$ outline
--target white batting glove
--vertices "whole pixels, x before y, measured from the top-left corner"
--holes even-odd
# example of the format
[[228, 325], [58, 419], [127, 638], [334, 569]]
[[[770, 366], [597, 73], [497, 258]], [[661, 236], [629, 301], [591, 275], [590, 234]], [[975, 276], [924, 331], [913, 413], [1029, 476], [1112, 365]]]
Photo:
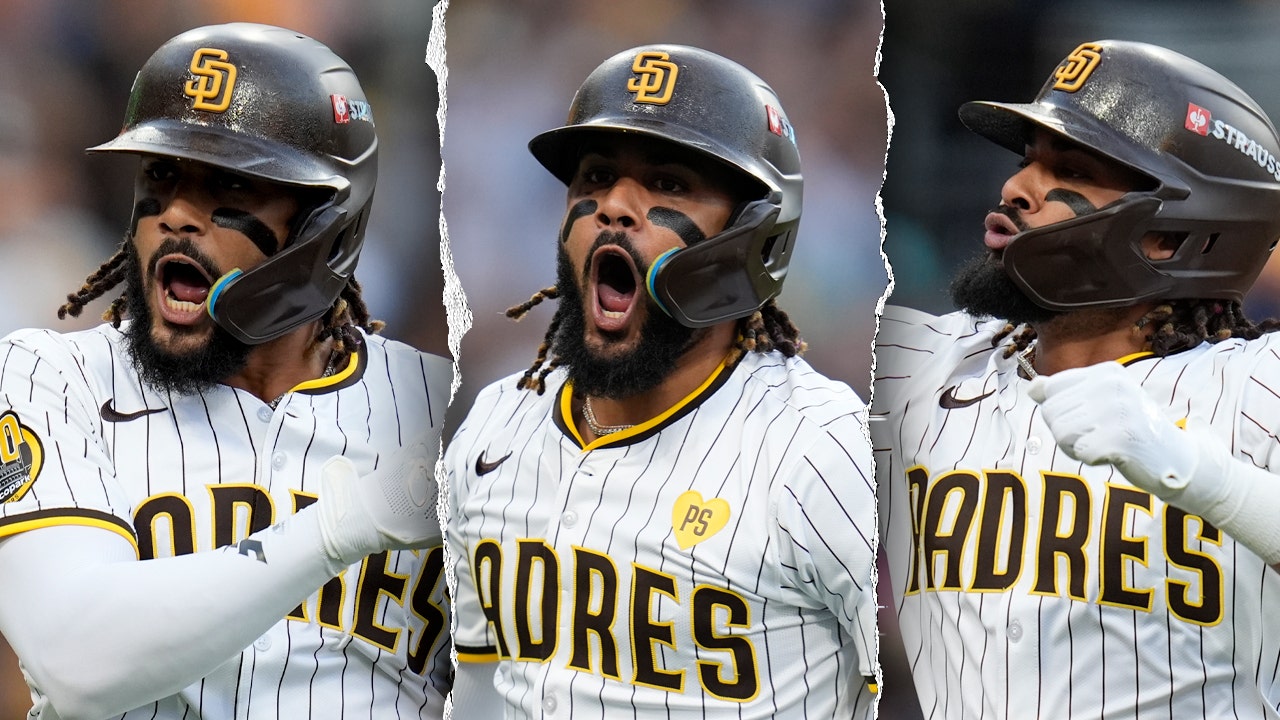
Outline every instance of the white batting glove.
[[1118, 363], [1111, 362], [1035, 378], [1028, 389], [1029, 397], [1041, 405], [1042, 415], [1061, 449], [1073, 458], [1091, 465], [1112, 464], [1132, 483], [1188, 513], [1199, 516], [1228, 534], [1270, 564], [1280, 569], [1280, 524], [1274, 521], [1280, 514], [1280, 477], [1232, 456], [1230, 450], [1213, 435], [1209, 427], [1191, 418], [1183, 431]]
[[1199, 460], [1198, 448], [1156, 404], [1141, 386], [1130, 378], [1122, 366], [1114, 361], [1035, 378], [1028, 389], [1029, 397], [1041, 405], [1042, 415], [1060, 448], [1072, 458], [1091, 465], [1112, 464], [1134, 485], [1163, 498], [1171, 492], [1183, 489], [1195, 471]]
[[443, 542], [437, 507], [438, 486], [434, 476], [434, 469], [439, 450], [439, 431], [434, 431], [415, 440], [384, 459], [376, 471], [360, 476], [353, 462], [344, 456], [335, 456], [326, 461], [321, 471], [322, 494], [317, 503], [320, 514], [320, 525], [326, 553], [346, 566], [370, 554], [390, 549], [408, 549], [432, 546]]

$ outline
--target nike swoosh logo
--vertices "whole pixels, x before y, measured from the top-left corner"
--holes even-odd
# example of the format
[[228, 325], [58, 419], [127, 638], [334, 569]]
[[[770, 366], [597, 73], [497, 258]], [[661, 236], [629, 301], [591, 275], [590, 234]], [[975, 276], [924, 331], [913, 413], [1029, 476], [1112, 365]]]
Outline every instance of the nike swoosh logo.
[[478, 476], [483, 476], [495, 470], [505, 461], [511, 456], [511, 452], [492, 462], [485, 461], [485, 452], [482, 451], [475, 464], [475, 471]]
[[956, 390], [956, 386], [951, 386], [946, 389], [939, 400], [940, 407], [948, 410], [968, 407], [981, 401], [994, 394], [996, 390], [992, 390], [982, 395], [970, 398], [962, 399], [957, 398], [955, 394]]
[[116, 410], [113, 406], [113, 400], [109, 399], [100, 407], [100, 416], [104, 421], [114, 423], [128, 422], [150, 414], [158, 413], [167, 411], [167, 408], [146, 408], [139, 411], [127, 413], [122, 413]]

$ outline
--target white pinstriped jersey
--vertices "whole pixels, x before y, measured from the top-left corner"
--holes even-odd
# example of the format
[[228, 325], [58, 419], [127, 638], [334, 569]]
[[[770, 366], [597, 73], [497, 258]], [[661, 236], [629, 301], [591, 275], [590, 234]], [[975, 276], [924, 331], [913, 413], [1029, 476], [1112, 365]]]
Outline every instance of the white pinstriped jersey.
[[[1004, 323], [957, 314], [938, 317], [890, 306], [880, 322], [872, 426], [881, 496], [881, 523], [901, 629], [925, 718], [1131, 718], [1135, 717], [1276, 718], [1280, 697], [1280, 577], [1255, 555], [1212, 526], [1132, 486], [1111, 466], [1091, 467], [1069, 458], [1057, 447], [1012, 360], [990, 342]], [[1121, 361], [1173, 420], [1193, 416], [1207, 422], [1238, 458], [1280, 473], [1280, 336], [1269, 335], [1255, 341], [1230, 340], [1159, 358], [1145, 352]]]
[[[118, 331], [105, 327], [62, 335], [47, 331], [19, 331], [0, 343], [0, 501], [0, 537], [42, 526], [76, 524], [104, 527], [135, 540], [142, 558], [209, 550], [236, 542], [314, 502], [319, 492], [319, 467], [333, 454], [345, 454], [365, 473], [423, 427], [443, 421], [452, 371], [449, 361], [379, 337], [369, 337], [348, 365], [330, 377], [300, 384], [273, 410], [251, 394], [225, 386], [187, 397], [157, 392], [141, 385]], [[452, 675], [443, 591], [443, 547], [427, 551], [380, 553], [348, 568], [243, 651], [182, 692], [123, 715], [121, 720], [164, 718], [228, 719], [334, 717], [440, 717]]]
[[569, 392], [562, 371], [551, 375], [545, 395], [516, 389], [516, 375], [484, 389], [446, 452], [450, 504], [449, 561], [456, 572], [455, 641], [460, 661], [500, 660], [496, 685], [518, 717], [665, 717], [695, 713], [707, 717], [849, 718], [870, 716], [875, 678], [874, 501], [864, 405], [848, 387], [821, 376], [801, 360], [750, 353], [734, 368], [725, 368], [663, 416], [584, 446], [568, 411]]

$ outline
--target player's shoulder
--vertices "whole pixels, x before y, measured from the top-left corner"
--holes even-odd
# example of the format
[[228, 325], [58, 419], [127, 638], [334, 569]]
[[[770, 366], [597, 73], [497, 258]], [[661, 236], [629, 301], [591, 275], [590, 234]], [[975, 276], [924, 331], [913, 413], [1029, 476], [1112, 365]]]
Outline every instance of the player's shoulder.
[[426, 384], [434, 389], [443, 384], [446, 388], [451, 383], [453, 364], [451, 359], [420, 350], [404, 342], [380, 335], [362, 334], [362, 340], [366, 351], [368, 364], [372, 367], [386, 367], [392, 369], [391, 382], [400, 382], [394, 373], [402, 373], [410, 378], [418, 378], [426, 381]]
[[[825, 376], [800, 357], [785, 357], [776, 352], [766, 354], [750, 353], [740, 362], [736, 373], [745, 373], [742, 402], [735, 398], [734, 403], [750, 411], [732, 416], [742, 418], [741, 437], [747, 445], [760, 445], [778, 471], [771, 473], [770, 492], [777, 497], [797, 491], [798, 487], [821, 482], [821, 477], [868, 478], [871, 474], [871, 454], [867, 422], [867, 408], [856, 392], [845, 383]], [[847, 485], [839, 494], [851, 498], [870, 484]]]
[[477, 395], [477, 403], [482, 401], [494, 404], [528, 406], [554, 403], [559, 394], [560, 389], [567, 380], [567, 371], [563, 368], [558, 368], [547, 375], [544, 379], [544, 390], [540, 393], [533, 389], [522, 389], [520, 383], [525, 374], [523, 371], [515, 372], [493, 381], [484, 386]]
[[119, 364], [125, 360], [125, 339], [122, 331], [107, 324], [103, 324], [92, 328], [64, 333], [42, 328], [29, 328], [16, 330], [0, 339], [0, 357], [11, 357], [15, 354], [29, 356], [35, 361], [47, 362], [60, 371], [80, 370], [87, 373], [96, 367]]
[[540, 393], [533, 389], [523, 389], [519, 385], [524, 372], [516, 372], [488, 384], [478, 392], [468, 408], [458, 431], [458, 436], [491, 431], [505, 432], [504, 428], [530, 425], [521, 421], [531, 415], [550, 417], [567, 377], [566, 371], [560, 367], [545, 378], [544, 390]]
[[991, 348], [991, 339], [1006, 328], [1008, 323], [1001, 319], [984, 316], [976, 316], [958, 311], [940, 315], [902, 306], [886, 305], [882, 314], [876, 336], [877, 352], [884, 350], [900, 350], [929, 353], [941, 348], [948, 348], [959, 345]]
[[861, 425], [865, 420], [866, 407], [862, 399], [848, 384], [824, 375], [799, 356], [787, 357], [776, 351], [768, 353], [747, 353], [733, 373], [742, 377], [742, 391], [746, 399], [764, 406], [773, 406], [774, 414], [782, 412], [795, 414], [824, 427], [840, 420], [849, 420]]
[[906, 382], [911, 385], [919, 385], [918, 379], [925, 375], [944, 377], [986, 366], [996, 349], [996, 339], [1009, 328], [1004, 320], [955, 312], [937, 316], [917, 310], [896, 306], [886, 306], [878, 328], [875, 345], [875, 372], [873, 381], [877, 390], [885, 383]]
[[1199, 354], [1189, 352], [1184, 354], [1196, 356], [1196, 361], [1207, 366], [1205, 372], [1246, 381], [1251, 378], [1265, 387], [1280, 391], [1280, 331], [1264, 334], [1254, 339], [1231, 338], [1211, 344], [1206, 343]]

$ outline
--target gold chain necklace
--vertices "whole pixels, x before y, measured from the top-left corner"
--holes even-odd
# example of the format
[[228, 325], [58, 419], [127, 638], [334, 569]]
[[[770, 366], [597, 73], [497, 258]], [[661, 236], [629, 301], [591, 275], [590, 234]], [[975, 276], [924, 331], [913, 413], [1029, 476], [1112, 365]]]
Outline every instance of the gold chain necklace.
[[612, 425], [603, 425], [598, 422], [592, 408], [590, 397], [584, 397], [583, 410], [584, 418], [589, 428], [597, 437], [602, 437], [634, 428], [634, 424]]
[[1035, 346], [1034, 343], [1015, 355], [1017, 363], [1028, 379], [1035, 379], [1038, 375], [1033, 365]]

